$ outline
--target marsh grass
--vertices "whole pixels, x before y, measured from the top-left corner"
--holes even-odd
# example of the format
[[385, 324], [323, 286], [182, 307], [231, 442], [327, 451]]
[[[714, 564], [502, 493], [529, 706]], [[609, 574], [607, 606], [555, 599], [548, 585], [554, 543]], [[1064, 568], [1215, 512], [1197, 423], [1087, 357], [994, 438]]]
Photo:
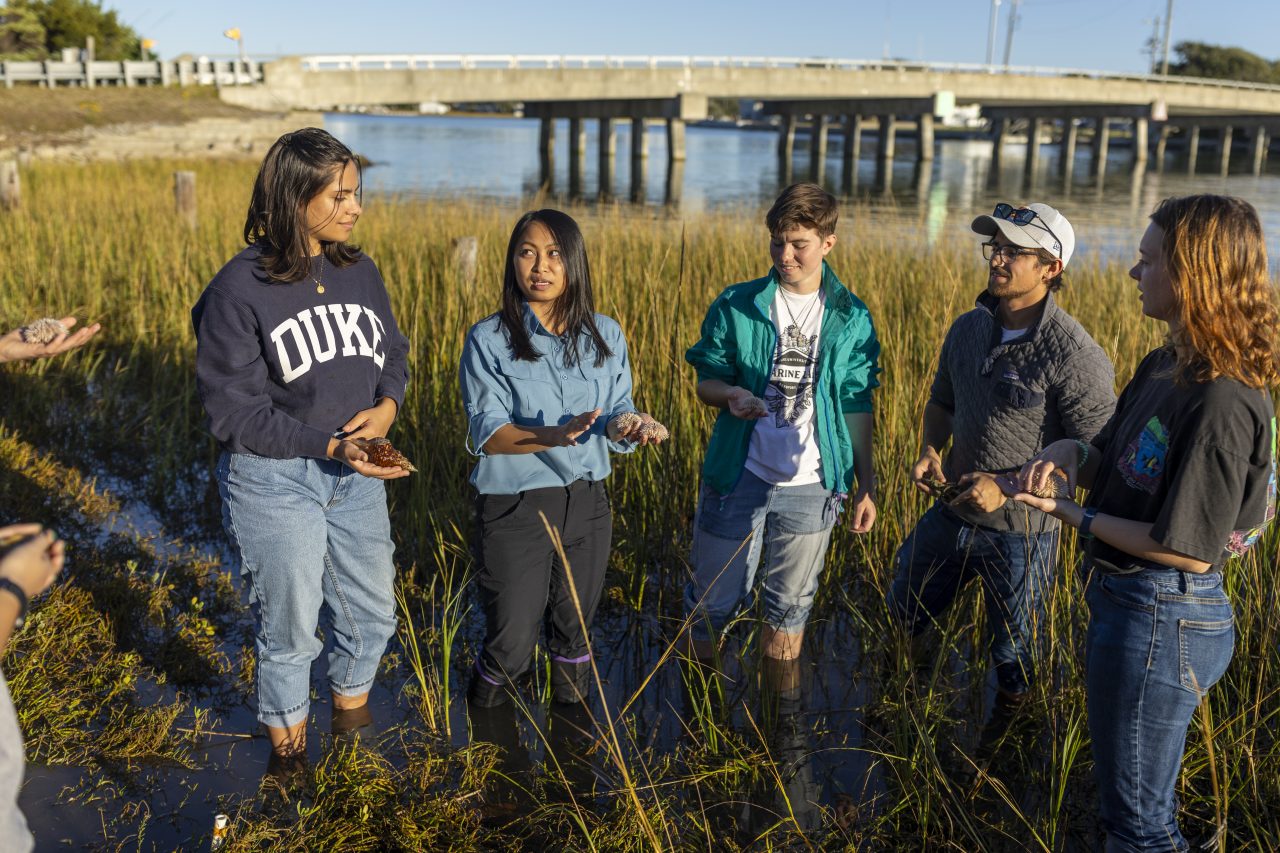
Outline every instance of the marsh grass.
[[[933, 657], [915, 655], [883, 607], [893, 551], [926, 506], [907, 478], [938, 346], [951, 319], [970, 306], [981, 281], [980, 260], [969, 241], [923, 248], [890, 244], [856, 208], [846, 209], [830, 263], [873, 312], [883, 349], [875, 463], [880, 482], [879, 522], [868, 537], [836, 532], [816, 600], [808, 653], [826, 682], [808, 682], [812, 698], [841, 679], [862, 689], [853, 707], [811, 698], [804, 716], [819, 770], [860, 761], [866, 777], [817, 802], [818, 829], [803, 828], [757, 704], [755, 615], [741, 618], [726, 665], [739, 679], [708, 702], [709, 679], [691, 678], [692, 712], [671, 691], [682, 589], [700, 463], [713, 413], [694, 398], [694, 376], [682, 359], [709, 302], [725, 284], [756, 277], [768, 264], [760, 211], [746, 210], [679, 220], [665, 211], [604, 206], [573, 211], [585, 228], [600, 310], [617, 318], [627, 335], [639, 404], [669, 426], [673, 439], [662, 447], [617, 459], [612, 485], [616, 541], [603, 608], [618, 624], [655, 626], [662, 639], [647, 652], [626, 637], [595, 638], [600, 655], [624, 647], [634, 658], [636, 688], [605, 708], [593, 700], [590, 759], [601, 771], [594, 788], [571, 795], [564, 756], [550, 754], [534, 771], [520, 818], [497, 826], [484, 815], [502, 760], [490, 744], [462, 745], [450, 726], [475, 650], [476, 611], [471, 602], [469, 467], [455, 371], [465, 330], [496, 308], [504, 247], [515, 207], [368, 197], [358, 240], [378, 263], [411, 346], [411, 387], [394, 439], [421, 471], [389, 488], [400, 575], [401, 630], [388, 671], [417, 724], [386, 733], [378, 750], [334, 749], [310, 771], [311, 795], [273, 812], [250, 790], [236, 806], [231, 849], [956, 849], [1087, 849], [1097, 841], [1081, 660], [1086, 616], [1073, 535], [1067, 534], [1042, 639], [1049, 651], [1031, 703], [988, 768], [967, 760], [989, 701], [982, 608], [972, 589], [939, 622]], [[217, 162], [135, 163], [81, 167], [38, 165], [22, 175], [29, 203], [3, 220], [7, 240], [0, 272], [0, 325], [65, 311], [102, 321], [106, 330], [88, 351], [51, 363], [15, 367], [0, 375], [0, 504], [8, 518], [37, 518], [58, 525], [75, 547], [71, 577], [41, 604], [6, 665], [36, 762], [190, 761], [191, 732], [207, 730], [209, 709], [243, 701], [253, 676], [246, 612], [226, 572], [195, 552], [101, 529], [116, 499], [94, 485], [94, 475], [124, 484], [177, 536], [196, 543], [221, 541], [211, 470], [216, 454], [195, 395], [189, 311], [207, 280], [236, 251], [253, 165]], [[1226, 575], [1239, 629], [1234, 661], [1190, 733], [1179, 792], [1184, 830], [1203, 837], [1225, 823], [1228, 846], [1266, 850], [1280, 834], [1280, 596], [1276, 596], [1280, 530], [1275, 529]], [[1093, 266], [1081, 258], [1060, 298], [1112, 356], [1121, 383], [1161, 336], [1140, 314], [1122, 265]], [[172, 169], [197, 171], [200, 226], [189, 234], [172, 214]], [[480, 238], [475, 285], [465, 283], [451, 256], [451, 240], [466, 234]], [[783, 795], [763, 823], [740, 820], [754, 792]], [[682, 716], [674, 738], [661, 738], [653, 708]], [[49, 710], [65, 704], [85, 712], [55, 721]], [[146, 811], [137, 796], [120, 808]]]

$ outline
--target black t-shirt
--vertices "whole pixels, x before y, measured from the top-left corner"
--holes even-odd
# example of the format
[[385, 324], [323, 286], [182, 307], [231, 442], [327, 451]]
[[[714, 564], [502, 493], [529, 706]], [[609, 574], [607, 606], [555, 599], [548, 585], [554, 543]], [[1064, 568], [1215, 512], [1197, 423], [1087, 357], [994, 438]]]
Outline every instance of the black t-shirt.
[[[1119, 398], [1115, 414], [1091, 443], [1102, 451], [1101, 465], [1086, 505], [1096, 507], [1100, 513], [1153, 524], [1150, 535], [1158, 544], [1219, 568], [1227, 558], [1245, 553], [1276, 513], [1275, 408], [1268, 393], [1227, 378], [1181, 386], [1173, 380], [1174, 354], [1168, 347], [1149, 352]], [[1097, 569], [1112, 573], [1128, 573], [1153, 566], [1094, 538], [1088, 553]]]

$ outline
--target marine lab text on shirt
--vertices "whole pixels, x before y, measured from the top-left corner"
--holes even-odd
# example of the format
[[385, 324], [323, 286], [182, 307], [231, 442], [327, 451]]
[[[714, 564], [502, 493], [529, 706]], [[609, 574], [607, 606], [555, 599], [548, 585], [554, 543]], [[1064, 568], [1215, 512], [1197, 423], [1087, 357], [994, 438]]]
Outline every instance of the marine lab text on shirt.
[[[346, 357], [356, 356], [371, 358], [380, 369], [385, 362], [385, 352], [378, 350], [386, 331], [384, 323], [372, 309], [356, 304], [333, 303], [306, 309], [276, 326], [268, 336], [273, 343], [284, 383], [288, 383], [310, 371], [314, 364], [327, 362], [339, 355]], [[317, 325], [323, 330], [324, 344], [320, 340]], [[367, 317], [366, 328], [361, 328], [360, 320]]]

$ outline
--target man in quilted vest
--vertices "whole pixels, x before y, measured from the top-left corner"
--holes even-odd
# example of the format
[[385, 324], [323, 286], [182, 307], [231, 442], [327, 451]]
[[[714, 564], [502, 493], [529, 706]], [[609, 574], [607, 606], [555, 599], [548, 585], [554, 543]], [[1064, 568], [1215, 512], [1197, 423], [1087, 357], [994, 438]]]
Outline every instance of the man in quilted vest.
[[981, 580], [998, 688], [995, 706], [978, 745], [978, 759], [986, 761], [1029, 692], [1042, 633], [1045, 599], [1057, 553], [1059, 523], [1054, 518], [1003, 498], [993, 475], [1014, 470], [1048, 444], [1063, 437], [1088, 442], [1107, 421], [1115, 406], [1113, 366], [1104, 351], [1054, 299], [1075, 246], [1074, 230], [1062, 213], [1043, 203], [1020, 208], [1001, 203], [989, 214], [973, 219], [972, 230], [983, 237], [982, 251], [989, 264], [987, 285], [974, 308], [958, 318], [947, 332], [923, 417], [921, 451], [910, 475], [918, 488], [937, 498], [900, 547], [895, 558], [896, 576], [887, 599], [891, 611], [913, 635], [917, 671], [928, 666], [921, 638], [972, 579]]

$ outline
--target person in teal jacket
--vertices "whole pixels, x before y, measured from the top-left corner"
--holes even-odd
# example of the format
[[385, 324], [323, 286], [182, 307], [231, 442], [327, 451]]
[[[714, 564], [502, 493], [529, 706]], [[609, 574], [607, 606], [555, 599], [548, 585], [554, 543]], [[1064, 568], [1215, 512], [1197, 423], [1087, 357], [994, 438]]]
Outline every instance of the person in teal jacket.
[[879, 346], [869, 310], [844, 286], [824, 260], [836, 242], [837, 204], [831, 195], [812, 183], [788, 186], [766, 215], [773, 267], [766, 277], [728, 287], [711, 305], [702, 326], [702, 337], [684, 356], [697, 370], [699, 400], [720, 410], [706, 453], [692, 545], [692, 576], [684, 590], [692, 652], [704, 665], [714, 659], [716, 642], [762, 576], [765, 626], [761, 637], [765, 669], [781, 691], [796, 688], [801, 643], [832, 529], [845, 499], [853, 494], [849, 527], [860, 535], [872, 529], [876, 514], [872, 452], [872, 391], [877, 385]]

